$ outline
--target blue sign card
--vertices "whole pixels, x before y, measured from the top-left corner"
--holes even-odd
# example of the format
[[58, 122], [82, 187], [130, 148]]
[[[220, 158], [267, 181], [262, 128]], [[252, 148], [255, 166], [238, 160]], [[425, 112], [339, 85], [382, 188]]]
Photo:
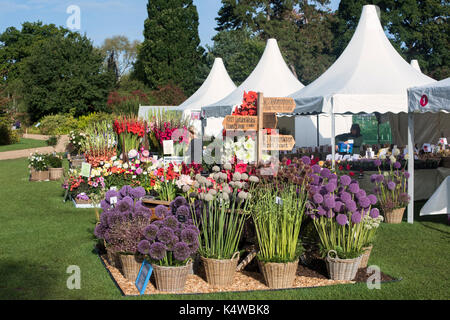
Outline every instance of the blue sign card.
[[140, 293], [140, 295], [144, 294], [150, 278], [153, 269], [151, 265], [148, 261], [144, 260], [142, 264], [137, 278], [135, 284]]

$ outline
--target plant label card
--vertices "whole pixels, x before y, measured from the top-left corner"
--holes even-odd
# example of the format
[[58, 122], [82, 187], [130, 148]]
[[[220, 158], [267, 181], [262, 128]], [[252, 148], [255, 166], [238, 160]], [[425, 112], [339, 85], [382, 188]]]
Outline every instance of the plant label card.
[[174, 147], [173, 140], [167, 140], [163, 141], [163, 150], [165, 155], [173, 155], [174, 151]]
[[110, 189], [110, 190], [115, 191], [117, 191], [117, 187], [116, 186], [112, 186]]
[[118, 200], [117, 197], [111, 197], [110, 200], [110, 204], [112, 205], [117, 204]]
[[447, 143], [447, 138], [443, 137], [445, 138], [440, 138], [438, 144], [440, 144], [445, 146], [449, 143]]
[[91, 164], [83, 162], [82, 164], [81, 171], [81, 176], [89, 178], [90, 176], [91, 168]]
[[422, 149], [423, 147], [423, 151], [427, 153], [432, 152], [432, 149], [430, 144], [428, 143], [424, 143]]
[[343, 160], [345, 161], [346, 160], [350, 160], [351, 158], [351, 156], [349, 155], [344, 155]]
[[280, 197], [276, 197], [276, 204], [281, 205], [283, 204], [283, 202], [281, 198]]
[[144, 260], [141, 266], [139, 273], [135, 282], [135, 285], [139, 291], [140, 295], [144, 294], [149, 281], [150, 277], [152, 273], [153, 269], [151, 265], [148, 261]]
[[331, 161], [332, 159], [332, 154], [328, 154], [326, 157], [326, 161]]

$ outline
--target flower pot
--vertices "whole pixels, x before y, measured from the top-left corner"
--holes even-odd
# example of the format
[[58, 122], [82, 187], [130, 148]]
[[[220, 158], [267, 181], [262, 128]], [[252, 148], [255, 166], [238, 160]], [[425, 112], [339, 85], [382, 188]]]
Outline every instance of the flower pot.
[[63, 168], [49, 168], [49, 179], [52, 181], [60, 180], [63, 176], [64, 170]]
[[201, 257], [205, 270], [207, 282], [213, 286], [218, 287], [225, 287], [230, 286], [233, 282], [234, 277], [239, 259], [239, 252], [235, 252], [231, 259], [213, 259]]
[[359, 268], [366, 268], [368, 264], [368, 261], [370, 257], [371, 252], [373, 248], [373, 246], [371, 245], [362, 249], [364, 250], [364, 251], [362, 256]]
[[137, 278], [141, 265], [143, 261], [143, 258], [136, 255], [133, 255], [119, 254], [122, 267], [122, 272], [123, 274], [126, 279], [134, 282]]
[[264, 277], [267, 286], [273, 289], [289, 288], [293, 286], [293, 283], [295, 279], [296, 273], [298, 266], [299, 259], [293, 262], [281, 263], [274, 263], [270, 262], [268, 263], [262, 262], [258, 260], [258, 263], [260, 270]]
[[384, 212], [386, 223], [395, 224], [400, 224], [402, 221], [403, 216], [405, 209], [406, 208], [398, 208], [390, 211]]
[[49, 180], [49, 171], [39, 171], [31, 170], [30, 182], [31, 181], [44, 181]]
[[192, 267], [192, 261], [190, 260], [185, 266], [171, 267], [160, 266], [152, 263], [154, 277], [156, 285], [157, 290], [165, 292], [177, 292], [184, 291], [185, 285], [189, 271]]
[[[338, 258], [336, 251], [330, 250], [327, 255], [326, 260], [326, 264], [330, 279], [335, 280], [341, 280], [350, 281], [354, 279], [358, 270], [361, 260], [362, 256], [352, 259], [342, 259]], [[330, 253], [334, 253], [335, 258], [330, 257]]]
[[114, 267], [120, 270], [122, 266], [121, 267], [121, 262], [120, 255], [114, 251], [107, 247], [106, 248], [107, 256], [109, 264]]

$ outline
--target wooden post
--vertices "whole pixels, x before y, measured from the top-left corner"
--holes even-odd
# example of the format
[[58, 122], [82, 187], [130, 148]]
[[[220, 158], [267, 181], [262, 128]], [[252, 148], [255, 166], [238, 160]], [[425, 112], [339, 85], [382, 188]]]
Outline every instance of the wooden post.
[[264, 113], [263, 109], [264, 105], [264, 96], [262, 92], [258, 92], [257, 105], [257, 115], [258, 119], [257, 124], [257, 164], [259, 164], [262, 162], [263, 146], [263, 117]]

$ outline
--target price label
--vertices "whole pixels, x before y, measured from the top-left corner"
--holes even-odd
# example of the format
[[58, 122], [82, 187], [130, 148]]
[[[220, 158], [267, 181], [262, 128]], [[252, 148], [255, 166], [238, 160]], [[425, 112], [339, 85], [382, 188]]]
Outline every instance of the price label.
[[110, 204], [112, 205], [117, 204], [118, 200], [116, 196], [115, 197], [111, 197], [110, 200]]

